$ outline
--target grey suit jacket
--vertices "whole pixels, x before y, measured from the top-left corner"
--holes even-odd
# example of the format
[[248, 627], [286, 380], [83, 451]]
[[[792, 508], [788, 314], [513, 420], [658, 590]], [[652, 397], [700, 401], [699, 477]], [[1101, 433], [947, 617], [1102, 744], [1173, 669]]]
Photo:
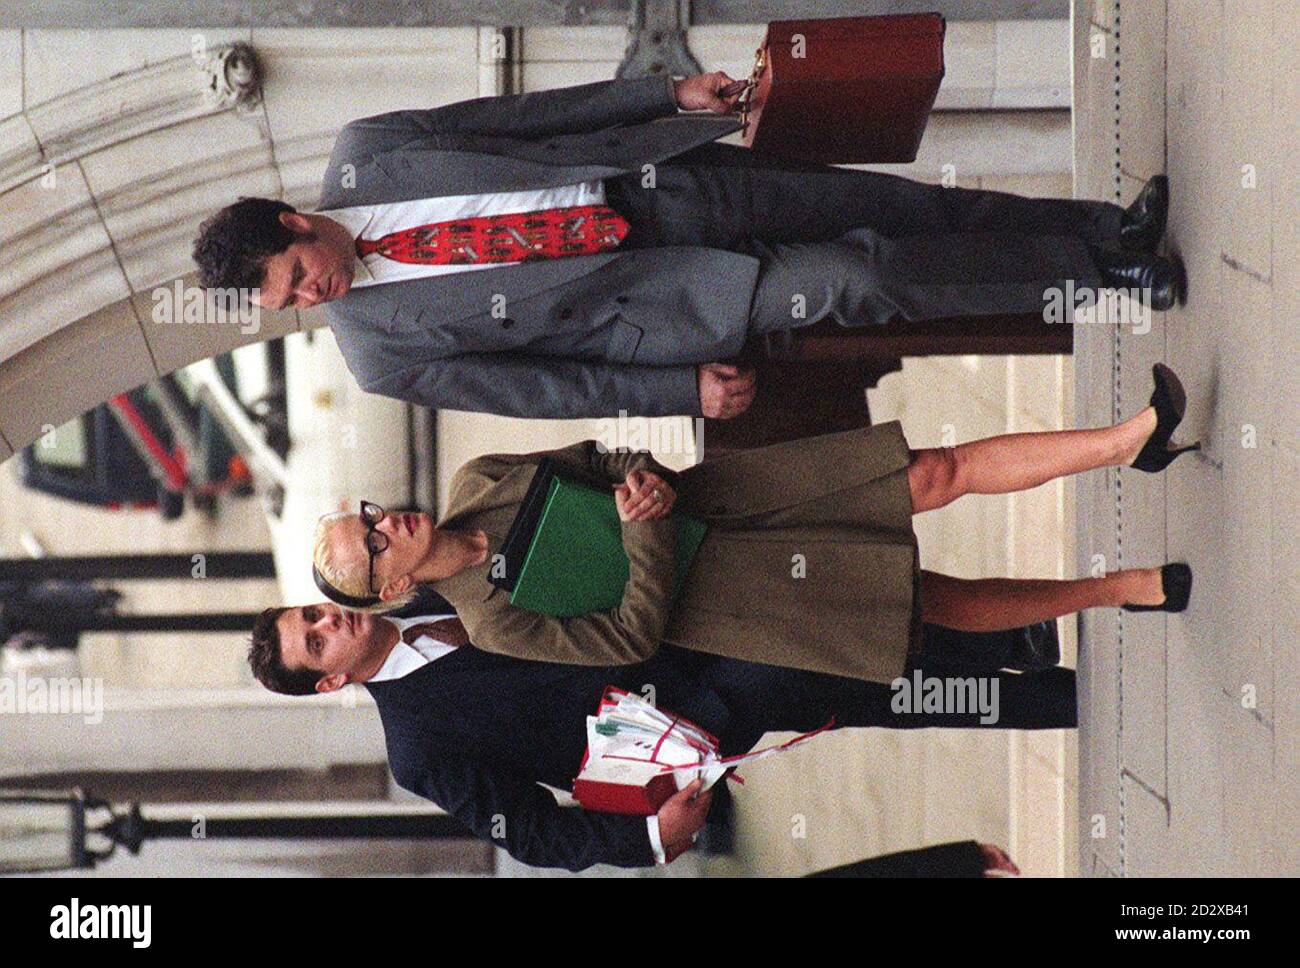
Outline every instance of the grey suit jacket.
[[[752, 256], [704, 247], [668, 246], [563, 258], [357, 288], [326, 306], [340, 349], [359, 384], [371, 392], [434, 407], [533, 417], [610, 416], [621, 410], [644, 416], [700, 413], [695, 364], [733, 357], [744, 342], [759, 262]], [[632, 173], [738, 129], [734, 118], [678, 115], [669, 78], [654, 77], [596, 83], [553, 91], [473, 100], [430, 110], [401, 111], [350, 122], [339, 134], [325, 176], [319, 208], [328, 209], [440, 196], [543, 188]]]

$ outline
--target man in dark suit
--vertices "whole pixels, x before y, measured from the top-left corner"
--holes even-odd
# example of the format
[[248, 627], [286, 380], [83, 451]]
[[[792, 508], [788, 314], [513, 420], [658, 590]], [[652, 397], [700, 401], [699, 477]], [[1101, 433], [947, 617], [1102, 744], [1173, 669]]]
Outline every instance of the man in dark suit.
[[950, 316], [1043, 312], [1048, 294], [1116, 288], [1138, 291], [1158, 310], [1173, 304], [1182, 282], [1177, 265], [1153, 253], [1164, 230], [1168, 182], [1156, 177], [1127, 211], [1107, 202], [1024, 198], [1002, 193], [925, 185], [878, 173], [791, 162], [714, 141], [740, 127], [728, 113], [727, 76], [717, 72], [678, 80], [659, 76], [469, 101], [427, 110], [399, 111], [350, 122], [338, 136], [314, 215], [265, 199], [243, 199], [206, 221], [193, 250], [204, 286], [256, 290], [254, 301], [275, 308], [326, 304], [342, 354], [363, 389], [427, 406], [531, 417], [698, 415], [729, 419], [747, 408], [755, 391], [752, 372], [727, 364], [751, 338], [831, 319], [848, 328]]
[[[653, 696], [655, 703], [691, 720], [718, 736], [724, 755], [747, 751], [768, 731], [812, 730], [834, 719], [836, 726], [1058, 728], [1076, 725], [1074, 671], [1036, 662], [1022, 675], [997, 673], [1003, 635], [970, 637], [988, 644], [984, 660], [960, 671], [919, 660], [926, 675], [997, 676], [1000, 698], [997, 723], [982, 722], [981, 713], [894, 713], [890, 686], [757, 664], [667, 647], [639, 666], [596, 667], [534, 662], [475, 650], [446, 601], [426, 589], [415, 602], [390, 617], [344, 612], [331, 604], [265, 611], [255, 626], [249, 660], [257, 679], [273, 691], [300, 695], [332, 691], [350, 683], [363, 683], [376, 701], [383, 723], [391, 769], [399, 785], [438, 804], [476, 836], [490, 839], [527, 864], [580, 870], [598, 862], [631, 868], [669, 861], [690, 846], [706, 819], [711, 797], [689, 787], [666, 802], [655, 817], [643, 818], [562, 808], [544, 786], [569, 789], [585, 752], [585, 717], [594, 713], [606, 684]], [[954, 632], [927, 627], [927, 636]], [[1042, 639], [1044, 627], [1031, 630]]]

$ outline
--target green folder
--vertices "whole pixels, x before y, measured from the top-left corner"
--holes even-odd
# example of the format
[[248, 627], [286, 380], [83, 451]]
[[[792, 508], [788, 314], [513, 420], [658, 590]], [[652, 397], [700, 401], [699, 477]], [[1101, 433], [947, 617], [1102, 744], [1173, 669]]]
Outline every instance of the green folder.
[[[613, 493], [600, 491], [554, 476], [510, 599], [511, 605], [557, 617], [570, 617], [619, 606], [630, 571]], [[679, 591], [708, 527], [701, 519], [676, 513], [676, 571], [674, 595]]]

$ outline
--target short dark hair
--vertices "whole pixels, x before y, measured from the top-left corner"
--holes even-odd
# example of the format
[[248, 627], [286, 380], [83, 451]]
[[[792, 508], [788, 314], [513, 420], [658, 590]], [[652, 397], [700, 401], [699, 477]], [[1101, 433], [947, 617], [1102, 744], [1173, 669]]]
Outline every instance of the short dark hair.
[[307, 668], [289, 669], [283, 662], [278, 624], [279, 617], [291, 610], [282, 606], [264, 609], [256, 620], [252, 631], [248, 660], [254, 676], [263, 686], [274, 692], [287, 695], [312, 695], [321, 673]]
[[266, 259], [286, 250], [298, 237], [281, 223], [279, 217], [282, 212], [296, 213], [296, 208], [282, 201], [252, 197], [241, 197], [238, 201], [222, 209], [203, 222], [193, 246], [192, 257], [199, 267], [199, 283], [206, 288], [250, 289], [260, 287], [264, 279]]

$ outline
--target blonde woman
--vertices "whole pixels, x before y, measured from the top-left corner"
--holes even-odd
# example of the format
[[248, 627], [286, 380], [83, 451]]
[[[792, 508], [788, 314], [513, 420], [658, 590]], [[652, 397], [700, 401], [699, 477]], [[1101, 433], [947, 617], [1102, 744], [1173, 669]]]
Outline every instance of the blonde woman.
[[[918, 648], [922, 621], [973, 633], [1016, 628], [1096, 606], [1177, 612], [1187, 607], [1192, 576], [1187, 564], [1123, 570], [1100, 577], [1069, 580], [960, 579], [920, 569], [911, 517], [973, 493], [990, 494], [1026, 490], [1058, 477], [1114, 465], [1158, 472], [1188, 448], [1172, 449], [1170, 439], [1186, 408], [1182, 386], [1169, 368], [1157, 365], [1150, 407], [1109, 428], [998, 436], [946, 449], [910, 450], [897, 423], [784, 443], [709, 461], [675, 475], [646, 453], [603, 452], [594, 440], [544, 454], [483, 456], [462, 467], [453, 478], [447, 516], [437, 526], [423, 513], [390, 514], [365, 502], [360, 513], [323, 517], [315, 541], [314, 570], [318, 586], [333, 601], [352, 609], [383, 610], [400, 605], [426, 583], [452, 603], [476, 647], [528, 659], [591, 665], [634, 663], [650, 657], [662, 643], [753, 661], [882, 682], [898, 677]], [[500, 548], [540, 459], [551, 456], [559, 475], [613, 489], [631, 573], [618, 608], [562, 619], [517, 608], [487, 579], [493, 556]], [[704, 518], [709, 526], [683, 587], [673, 599], [675, 525], [667, 518], [676, 509]]]

